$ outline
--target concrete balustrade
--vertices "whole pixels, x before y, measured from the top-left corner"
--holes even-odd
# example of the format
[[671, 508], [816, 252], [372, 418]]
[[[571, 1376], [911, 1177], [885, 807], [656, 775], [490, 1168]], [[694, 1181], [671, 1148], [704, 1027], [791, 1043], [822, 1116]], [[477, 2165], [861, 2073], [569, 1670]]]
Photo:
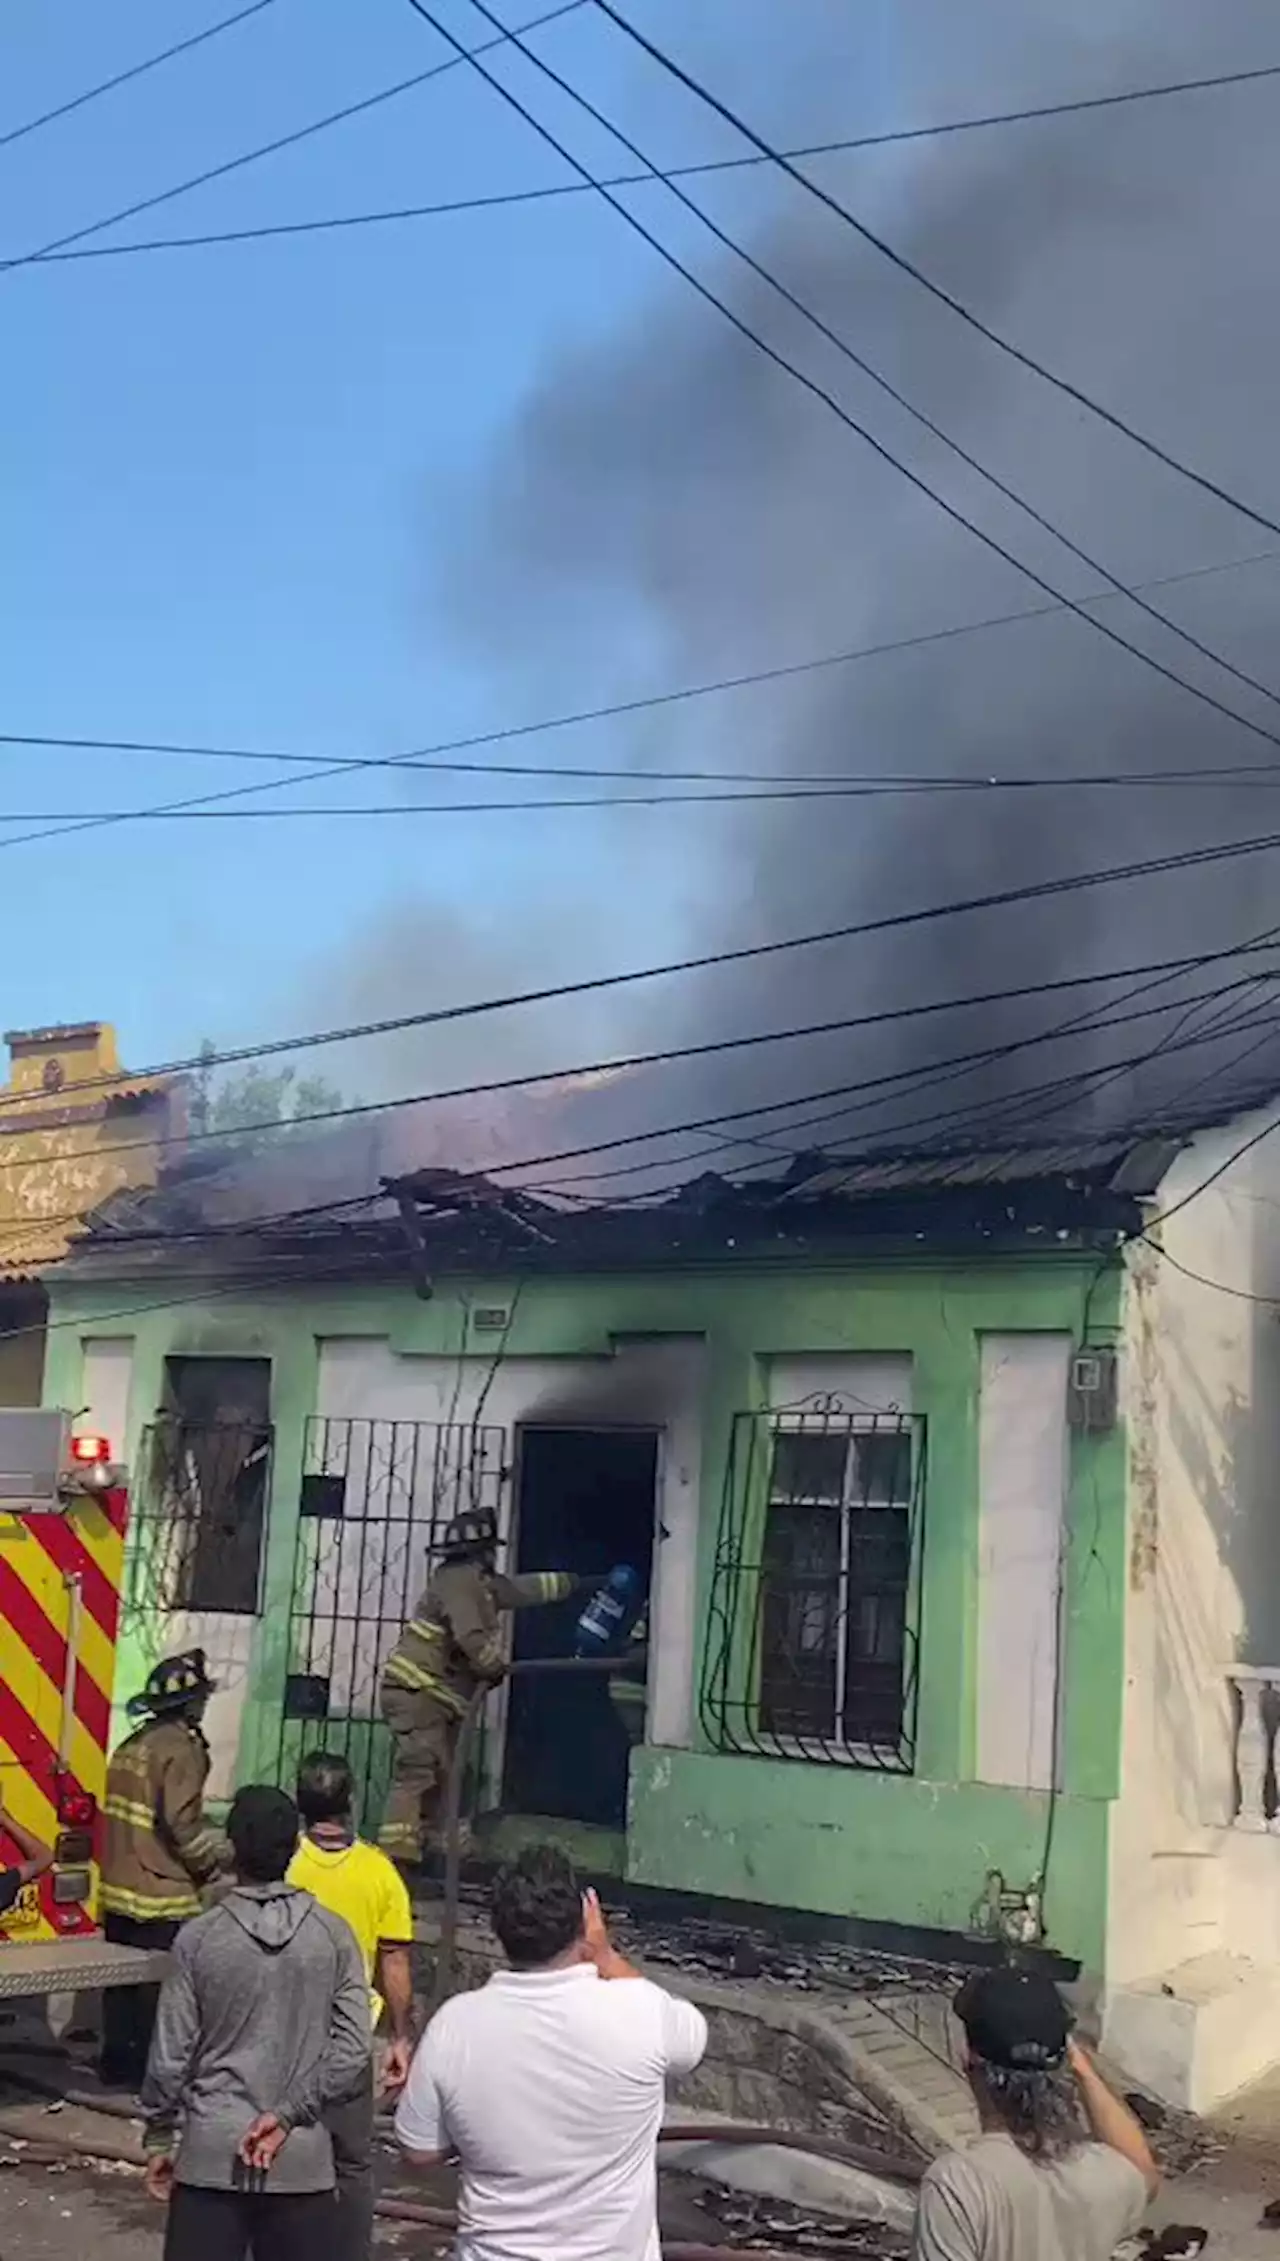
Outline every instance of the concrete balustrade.
[[1233, 1827], [1254, 1834], [1280, 1834], [1280, 1815], [1276, 1781], [1276, 1746], [1280, 1720], [1280, 1667], [1231, 1667], [1228, 1678], [1237, 1702], [1235, 1758], [1237, 1801]]

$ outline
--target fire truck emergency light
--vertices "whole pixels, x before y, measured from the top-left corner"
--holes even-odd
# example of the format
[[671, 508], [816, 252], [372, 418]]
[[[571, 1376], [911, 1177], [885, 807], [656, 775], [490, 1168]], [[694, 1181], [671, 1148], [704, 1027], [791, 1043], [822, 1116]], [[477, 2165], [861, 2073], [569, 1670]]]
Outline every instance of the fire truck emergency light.
[[72, 1459], [79, 1464], [99, 1466], [110, 1462], [110, 1448], [108, 1440], [102, 1434], [77, 1434], [71, 1440], [70, 1450]]

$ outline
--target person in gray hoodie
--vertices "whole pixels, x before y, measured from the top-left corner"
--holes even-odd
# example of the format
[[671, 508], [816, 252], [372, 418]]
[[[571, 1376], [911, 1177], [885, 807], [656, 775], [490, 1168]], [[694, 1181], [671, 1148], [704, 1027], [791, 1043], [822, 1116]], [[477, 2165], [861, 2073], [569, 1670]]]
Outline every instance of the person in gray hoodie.
[[334, 2242], [337, 2212], [331, 2142], [320, 2116], [352, 2091], [368, 2067], [371, 2047], [369, 1992], [359, 1950], [349, 1927], [284, 1879], [298, 1840], [299, 1817], [293, 1801], [274, 1787], [249, 1787], [235, 1796], [227, 1823], [238, 1883], [215, 1908], [185, 1924], [174, 1945], [142, 2091], [150, 2194], [169, 2204], [164, 2261], [317, 2261]]

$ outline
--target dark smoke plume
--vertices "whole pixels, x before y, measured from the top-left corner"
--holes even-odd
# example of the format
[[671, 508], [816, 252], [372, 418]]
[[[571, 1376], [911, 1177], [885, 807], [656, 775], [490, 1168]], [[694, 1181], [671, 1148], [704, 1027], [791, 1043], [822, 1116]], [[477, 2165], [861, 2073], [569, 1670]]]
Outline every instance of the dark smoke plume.
[[[900, 479], [655, 261], [652, 303], [602, 345], [572, 352], [547, 370], [506, 439], [448, 578], [451, 619], [529, 691], [590, 646], [647, 641], [658, 681], [693, 680], [979, 619], [1047, 601]], [[823, 181], [983, 316], [1220, 480], [1280, 516], [1272, 427], [1280, 320], [1263, 250], [1279, 167], [1268, 93], [1248, 88], [924, 144], [893, 180], [851, 159], [823, 165]], [[815, 674], [801, 683], [676, 710], [589, 757], [786, 771], [1036, 775], [1267, 762], [1270, 752], [1064, 613]], [[916, 402], [1121, 577], [1138, 580], [1258, 552], [1269, 537], [1168, 473], [984, 343], [803, 194], [783, 182], [754, 227], [733, 176], [694, 190], [752, 253]], [[708, 947], [777, 936], [1271, 829], [1280, 805], [1264, 788], [1226, 782], [1207, 791], [1068, 791], [771, 805], [718, 818], [697, 944]], [[651, 1023], [670, 1042], [815, 1020], [1223, 946], [1278, 918], [1274, 856], [917, 929], [904, 935], [789, 956], [667, 990]], [[1043, 1028], [1112, 995], [1096, 990], [1026, 1006], [953, 1014], [878, 1038], [816, 1040], [650, 1077], [590, 1106], [590, 1125], [606, 1136], [622, 1110], [658, 1122], [917, 1066]], [[809, 370], [932, 484], [1067, 592], [1090, 593], [1096, 580], [899, 411], [741, 264], [652, 190], [637, 204], [750, 324]], [[837, 1143], [1144, 1051], [1174, 1030], [1174, 1015], [1042, 1048], [911, 1101], [903, 1095], [818, 1134]], [[1095, 91], [1258, 61], [1225, 17], [1196, 41], [1192, 9], [1110, 9], [1086, 76]], [[1280, 681], [1275, 653], [1276, 567], [1265, 564], [1154, 592], [1152, 600], [1253, 673]], [[1050, 1132], [1132, 1114], [1241, 1052], [1241, 1036], [1116, 1081], [1042, 1119]], [[1280, 710], [1243, 690], [1116, 598], [1098, 616], [1278, 730]], [[1243, 970], [1236, 966], [1159, 994], [1180, 1001]], [[917, 32], [945, 34], [938, 9], [923, 9]], [[786, 136], [807, 137], [793, 104]]]

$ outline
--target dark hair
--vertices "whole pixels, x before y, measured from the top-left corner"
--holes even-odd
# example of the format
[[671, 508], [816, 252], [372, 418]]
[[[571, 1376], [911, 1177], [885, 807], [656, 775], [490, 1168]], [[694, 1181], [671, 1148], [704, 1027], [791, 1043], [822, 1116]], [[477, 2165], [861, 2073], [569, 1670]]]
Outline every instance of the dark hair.
[[297, 1806], [305, 1826], [346, 1818], [352, 1810], [355, 1786], [352, 1768], [344, 1756], [317, 1750], [303, 1757], [299, 1769], [296, 1788]]
[[1085, 2136], [1074, 2077], [1065, 2065], [1034, 2071], [996, 2066], [978, 2057], [971, 2060], [971, 2071], [1004, 2130], [1027, 2156], [1046, 2163], [1059, 2158], [1079, 2145]]
[[582, 1893], [571, 1863], [557, 1847], [532, 1844], [499, 1871], [491, 1896], [491, 1923], [513, 1969], [532, 1969], [549, 1965], [566, 1952], [581, 1935], [583, 1927]]
[[238, 1875], [244, 1882], [266, 1884], [282, 1880], [297, 1847], [299, 1823], [298, 1808], [285, 1792], [267, 1784], [243, 1787], [234, 1797], [226, 1823]]

